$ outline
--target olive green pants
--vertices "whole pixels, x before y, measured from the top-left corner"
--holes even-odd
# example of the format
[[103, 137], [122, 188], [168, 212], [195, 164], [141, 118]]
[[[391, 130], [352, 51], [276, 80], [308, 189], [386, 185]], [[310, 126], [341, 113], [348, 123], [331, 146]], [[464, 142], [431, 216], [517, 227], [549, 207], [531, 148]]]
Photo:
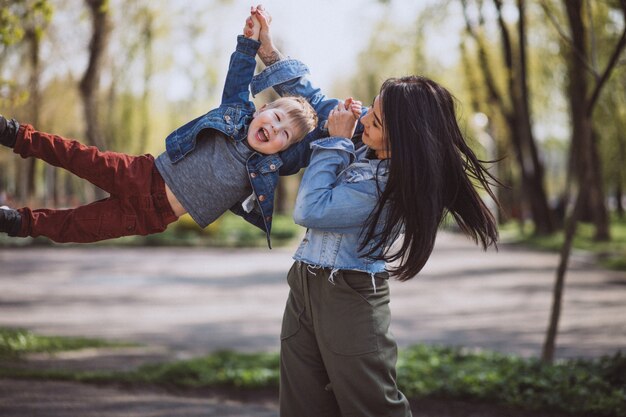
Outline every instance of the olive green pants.
[[390, 321], [388, 280], [382, 277], [375, 277], [375, 289], [370, 274], [345, 270], [336, 272], [330, 281], [331, 270], [323, 268], [315, 268], [302, 262], [295, 262], [288, 275], [290, 291], [283, 319], [281, 335], [280, 398], [280, 417], [411, 417], [409, 403], [396, 386], [396, 374], [397, 346], [388, 329]]

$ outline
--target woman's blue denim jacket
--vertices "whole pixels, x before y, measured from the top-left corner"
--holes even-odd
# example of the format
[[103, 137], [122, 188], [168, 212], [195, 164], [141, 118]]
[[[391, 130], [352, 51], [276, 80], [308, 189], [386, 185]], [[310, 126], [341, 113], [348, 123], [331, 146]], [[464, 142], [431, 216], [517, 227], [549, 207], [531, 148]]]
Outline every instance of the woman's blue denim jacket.
[[[176, 129], [166, 139], [166, 149], [169, 157], [174, 164], [195, 149], [198, 133], [204, 129], [216, 129], [236, 141], [242, 141], [246, 139], [249, 126], [256, 108], [249, 98], [249, 89], [256, 65], [255, 56], [261, 43], [243, 36], [238, 36], [236, 49], [231, 57], [220, 106]], [[250, 182], [258, 204], [251, 212], [246, 212], [239, 203], [229, 209], [266, 233], [269, 248], [271, 248], [270, 235], [274, 205], [274, 195], [279, 175], [290, 175], [298, 172], [309, 160], [299, 154], [309, 152], [302, 146], [300, 151], [284, 152], [280, 154], [265, 155], [255, 152], [247, 159], [246, 166]], [[308, 69], [294, 60], [284, 65], [284, 70], [270, 77], [273, 83], [281, 83], [304, 75]], [[255, 91], [259, 91], [261, 83], [257, 81]], [[262, 89], [272, 86], [268, 84]]]
[[[370, 259], [359, 251], [363, 229], [372, 213], [387, 182], [388, 174], [388, 160], [366, 159], [366, 153], [370, 150], [364, 146], [355, 151], [354, 144], [348, 138], [330, 137], [316, 141], [311, 144], [313, 152], [310, 163], [303, 177], [298, 193], [293, 215], [295, 222], [308, 228], [306, 234], [293, 258], [315, 266], [331, 268], [335, 271], [341, 269], [357, 270], [375, 274], [385, 271], [385, 261]], [[373, 247], [374, 241], [370, 241], [364, 249], [366, 253]]]
[[[319, 139], [329, 134], [322, 127], [328, 118], [329, 113], [337, 105], [338, 100], [328, 98], [312, 84], [307, 75], [309, 71], [303, 63], [288, 58], [272, 65], [256, 76], [251, 85], [252, 94], [272, 86], [280, 96], [299, 95], [307, 98], [317, 112], [320, 120], [320, 127], [312, 132], [300, 143], [282, 152], [291, 160], [297, 160], [300, 166], [308, 166], [301, 182], [293, 215], [296, 223], [307, 227], [307, 232], [293, 258], [315, 266], [332, 268], [331, 279], [337, 269], [359, 270], [373, 274], [385, 272], [385, 262], [365, 257], [359, 250], [362, 229], [377, 203], [388, 177], [388, 161], [365, 158], [369, 149], [364, 145], [355, 150], [355, 144], [347, 138], [329, 137]], [[363, 130], [363, 125], [359, 122], [354, 136], [359, 137]], [[375, 242], [369, 242], [364, 251], [368, 251]], [[368, 111], [364, 109], [363, 115]]]

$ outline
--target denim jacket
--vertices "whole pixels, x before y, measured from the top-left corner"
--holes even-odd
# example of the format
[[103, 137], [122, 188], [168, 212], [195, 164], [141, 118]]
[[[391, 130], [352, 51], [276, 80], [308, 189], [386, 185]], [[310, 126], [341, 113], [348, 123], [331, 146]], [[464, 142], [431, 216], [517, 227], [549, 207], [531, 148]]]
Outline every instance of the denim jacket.
[[[246, 139], [249, 126], [256, 108], [249, 98], [249, 86], [253, 77], [256, 65], [255, 56], [261, 43], [240, 35], [237, 39], [236, 50], [231, 56], [220, 106], [174, 130], [166, 139], [166, 150], [171, 161], [175, 163], [182, 159], [195, 148], [198, 134], [204, 129], [214, 129], [226, 135], [237, 143]], [[271, 248], [270, 235], [274, 205], [274, 196], [279, 174], [284, 175], [296, 173], [300, 170], [303, 159], [295, 152], [286, 155], [280, 154], [264, 155], [254, 151], [245, 163], [248, 175], [257, 203], [251, 212], [247, 213], [239, 203], [229, 209], [266, 233], [269, 248]], [[271, 77], [274, 82], [284, 82], [292, 78], [304, 75], [306, 68], [292, 64], [287, 66], [290, 71]]]
[[[299, 60], [286, 59], [269, 66], [252, 81], [251, 88], [253, 94], [272, 86], [279, 95], [299, 95], [307, 98], [318, 114], [320, 125], [301, 142], [282, 153], [302, 166], [308, 166], [301, 183], [293, 215], [295, 222], [308, 228], [306, 234], [293, 258], [316, 266], [332, 268], [331, 279], [337, 269], [357, 270], [375, 274], [385, 271], [385, 263], [368, 258], [358, 251], [363, 226], [376, 206], [381, 192], [386, 184], [388, 176], [388, 161], [368, 160], [365, 155], [369, 149], [365, 146], [354, 148], [358, 141], [353, 142], [345, 138], [331, 137], [321, 139], [329, 134], [323, 127], [331, 110], [337, 105], [338, 100], [327, 98], [308, 78], [309, 71]], [[354, 139], [359, 138], [364, 126], [359, 122], [356, 128]], [[366, 252], [373, 246], [374, 242], [370, 242]], [[368, 111], [364, 107], [362, 117]]]
[[[315, 266], [331, 268], [335, 271], [341, 269], [357, 270], [375, 274], [385, 271], [385, 262], [368, 258], [359, 252], [361, 234], [364, 226], [375, 207], [386, 184], [388, 176], [388, 160], [366, 159], [367, 147], [362, 147], [355, 151], [353, 142], [345, 138], [331, 137], [311, 143], [312, 153], [310, 164], [304, 175], [299, 189], [293, 216], [296, 223], [307, 227], [307, 232], [293, 258]], [[374, 241], [368, 243], [365, 252], [373, 247]]]

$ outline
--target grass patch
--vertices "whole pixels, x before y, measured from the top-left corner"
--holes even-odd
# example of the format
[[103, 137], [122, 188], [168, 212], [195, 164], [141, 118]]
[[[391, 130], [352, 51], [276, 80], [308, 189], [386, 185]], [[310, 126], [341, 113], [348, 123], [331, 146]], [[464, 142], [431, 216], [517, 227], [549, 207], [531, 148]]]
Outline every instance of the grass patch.
[[[626, 415], [626, 356], [620, 353], [594, 360], [568, 360], [545, 366], [538, 361], [489, 352], [479, 352], [458, 348], [418, 345], [401, 351], [398, 363], [398, 382], [401, 389], [407, 396], [457, 400], [473, 400], [539, 410], [563, 411], [583, 415], [606, 416]], [[147, 365], [130, 372], [76, 372], [53, 370], [28, 370], [0, 367], [0, 377], [34, 379], [40, 378], [96, 383], [150, 384], [176, 388], [193, 388], [276, 389], [278, 385], [279, 357], [274, 353], [262, 353], [252, 354], [221, 351], [201, 358], [154, 365]]]
[[172, 363], [142, 366], [131, 374], [131, 379], [140, 382], [164, 385], [173, 385], [182, 388], [224, 387], [241, 388], [257, 388], [278, 387], [279, 371], [279, 358], [277, 354], [271, 353], [253, 353], [247, 354], [230, 351], [220, 351], [204, 357]]
[[595, 360], [568, 360], [546, 365], [535, 359], [528, 359], [491, 352], [473, 352], [458, 348], [416, 346], [401, 352], [398, 366], [398, 383], [407, 396], [448, 398], [463, 400], [476, 400], [538, 410], [550, 410], [604, 416], [624, 415], [626, 411], [626, 356], [620, 353]]
[[123, 347], [137, 346], [136, 344], [112, 342], [99, 339], [76, 337], [43, 336], [35, 334], [27, 330], [22, 329], [0, 328], [0, 359], [14, 359], [29, 353], [50, 353], [83, 349], [88, 348]]
[[[598, 242], [593, 239], [595, 229], [592, 224], [582, 223], [578, 224], [576, 236], [573, 241], [573, 248], [590, 252], [595, 255], [600, 265], [615, 270], [626, 270], [626, 218], [620, 219], [613, 215], [610, 226], [611, 242]], [[552, 251], [560, 251], [564, 241], [564, 232], [560, 231], [549, 236], [534, 236], [533, 224], [526, 224], [521, 228], [518, 223], [510, 222], [499, 227], [502, 236], [504, 240], [511, 243], [520, 244], [541, 250]]]

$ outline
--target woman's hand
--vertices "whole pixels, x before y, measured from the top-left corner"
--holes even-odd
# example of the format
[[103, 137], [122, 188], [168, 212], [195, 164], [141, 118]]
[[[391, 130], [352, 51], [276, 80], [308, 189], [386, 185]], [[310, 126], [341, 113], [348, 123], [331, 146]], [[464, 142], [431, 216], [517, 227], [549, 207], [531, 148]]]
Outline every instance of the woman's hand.
[[251, 15], [246, 22], [246, 28], [248, 27], [252, 28], [253, 21], [252, 18], [256, 18], [260, 24], [260, 31], [258, 40], [262, 43], [257, 53], [259, 57], [266, 66], [272, 65], [272, 64], [285, 58], [280, 51], [275, 46], [271, 37], [270, 26], [272, 20], [271, 16], [260, 3], [258, 6], [251, 7]]
[[350, 138], [353, 136], [356, 127], [356, 123], [361, 113], [361, 104], [350, 97], [344, 102], [338, 104], [330, 113], [327, 124], [327, 128], [330, 136]]

